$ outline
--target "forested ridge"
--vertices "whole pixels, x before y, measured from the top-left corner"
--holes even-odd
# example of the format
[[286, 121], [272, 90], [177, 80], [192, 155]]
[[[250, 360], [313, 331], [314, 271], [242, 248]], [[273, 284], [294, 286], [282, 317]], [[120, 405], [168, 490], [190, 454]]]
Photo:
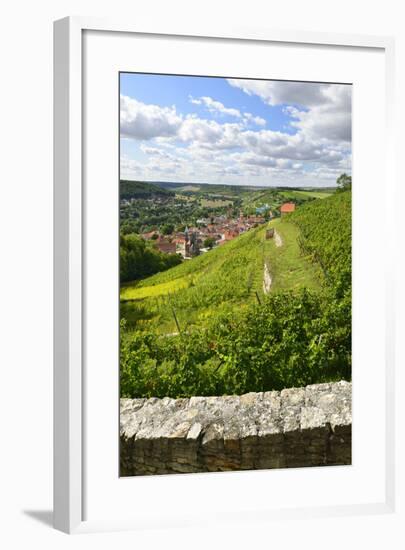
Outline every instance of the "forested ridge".
[[173, 194], [170, 190], [162, 188], [157, 185], [150, 183], [139, 181], [120, 180], [120, 199], [144, 198], [154, 196], [170, 196]]

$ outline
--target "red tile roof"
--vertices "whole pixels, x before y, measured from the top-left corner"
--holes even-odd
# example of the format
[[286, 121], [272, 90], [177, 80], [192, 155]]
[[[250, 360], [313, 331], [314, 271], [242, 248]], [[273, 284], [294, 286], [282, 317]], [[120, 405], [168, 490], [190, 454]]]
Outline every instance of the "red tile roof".
[[157, 242], [157, 247], [161, 252], [170, 253], [175, 253], [176, 251], [176, 243], [167, 241], [166, 241], [161, 240]]
[[143, 238], [148, 240], [152, 238], [153, 235], [157, 234], [157, 231], [150, 231], [152, 232], [143, 233], [142, 236]]
[[280, 212], [285, 213], [289, 213], [294, 211], [295, 209], [295, 204], [290, 202], [288, 203], [284, 203], [280, 208]]

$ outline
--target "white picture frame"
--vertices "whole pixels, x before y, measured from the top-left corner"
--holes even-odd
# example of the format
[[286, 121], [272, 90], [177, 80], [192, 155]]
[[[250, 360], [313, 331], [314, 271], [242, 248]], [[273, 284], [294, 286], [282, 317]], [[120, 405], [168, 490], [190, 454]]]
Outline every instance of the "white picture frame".
[[[54, 253], [54, 480], [54, 524], [56, 528], [69, 533], [111, 529], [198, 524], [196, 516], [175, 522], [170, 518], [155, 517], [152, 509], [139, 521], [129, 518], [121, 519], [104, 517], [88, 520], [84, 515], [87, 497], [83, 488], [87, 473], [85, 452], [88, 430], [84, 426], [85, 409], [84, 404], [89, 388], [83, 365], [86, 336], [84, 329], [84, 267], [85, 263], [84, 230], [86, 211], [83, 186], [84, 161], [83, 142], [83, 86], [86, 68], [83, 63], [83, 37], [86, 32], [105, 32], [146, 37], [175, 37], [180, 40], [193, 37], [203, 41], [221, 40], [233, 43], [279, 44], [301, 46], [316, 46], [365, 50], [378, 50], [384, 56], [385, 70], [385, 140], [384, 163], [385, 197], [388, 209], [394, 202], [393, 145], [394, 42], [392, 38], [349, 35], [333, 35], [308, 32], [303, 33], [256, 29], [238, 29], [234, 30], [189, 28], [138, 28], [134, 23], [71, 17], [55, 22], [54, 45]], [[384, 374], [385, 384], [384, 424], [385, 428], [385, 481], [384, 498], [377, 501], [301, 508], [272, 510], [270, 519], [336, 516], [343, 516], [390, 513], [399, 518], [399, 513], [396, 509], [395, 446], [395, 370], [393, 332], [393, 289], [392, 278], [393, 254], [388, 247], [386, 255], [387, 270], [385, 286], [378, 291], [383, 293], [386, 310], [385, 370]], [[270, 516], [264, 507], [256, 516], [262, 520]], [[230, 510], [226, 518], [242, 518]], [[154, 485], [165, 482], [161, 479], [152, 481]], [[209, 513], [202, 521], [210, 521]], [[172, 488], [177, 481], [173, 475]]]

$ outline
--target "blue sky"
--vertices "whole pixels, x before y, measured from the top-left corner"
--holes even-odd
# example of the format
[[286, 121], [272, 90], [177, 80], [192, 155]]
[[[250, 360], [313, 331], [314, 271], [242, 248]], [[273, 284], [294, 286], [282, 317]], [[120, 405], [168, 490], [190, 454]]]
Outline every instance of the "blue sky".
[[121, 177], [128, 179], [261, 185], [321, 186], [332, 185], [340, 173], [351, 171], [351, 85], [345, 85], [182, 76], [122, 73], [120, 78], [121, 140]]
[[[258, 96], [248, 95], [241, 90], [232, 86], [223, 78], [191, 77], [185, 76], [129, 74], [124, 72], [121, 76], [121, 94], [133, 97], [145, 103], [152, 103], [169, 107], [175, 104], [179, 111], [185, 114], [197, 113], [201, 116], [207, 116], [206, 108], [190, 103], [190, 96], [197, 98], [203, 96], [211, 97], [221, 102], [226, 106], [235, 107], [265, 118], [269, 129], [288, 131], [296, 134], [296, 129], [289, 127], [290, 117], [284, 113], [282, 106], [272, 106], [264, 104]], [[221, 120], [231, 122], [235, 119], [222, 114]]]

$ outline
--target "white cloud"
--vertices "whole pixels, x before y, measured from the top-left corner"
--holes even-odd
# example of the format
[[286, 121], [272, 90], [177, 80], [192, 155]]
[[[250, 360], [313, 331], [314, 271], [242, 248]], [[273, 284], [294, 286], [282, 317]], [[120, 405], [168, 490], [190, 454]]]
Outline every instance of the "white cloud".
[[201, 143], [211, 143], [216, 142], [220, 139], [222, 132], [222, 126], [215, 121], [201, 119], [195, 116], [188, 116], [183, 122], [178, 132], [177, 137], [182, 141], [197, 141]]
[[[257, 184], [288, 185], [302, 185], [332, 184], [341, 172], [350, 172], [351, 166], [350, 128], [351, 124], [351, 87], [342, 85], [292, 83], [286, 87], [280, 86], [291, 83], [230, 80], [231, 85], [241, 88], [245, 93], [258, 95], [265, 103], [283, 106], [290, 119], [290, 126], [296, 130], [294, 134], [265, 129], [266, 120], [250, 113], [230, 108], [207, 96], [189, 99], [194, 104], [203, 106], [212, 114], [219, 114], [214, 120], [201, 118], [195, 114], [185, 116], [177, 112], [175, 107], [161, 107], [157, 105], [148, 105], [126, 96], [121, 96], [121, 136], [140, 142], [139, 148], [147, 158], [137, 162], [124, 156], [121, 160], [122, 177], [148, 179], [170, 179], [174, 181], [203, 181], [252, 184], [252, 177]], [[219, 119], [221, 115], [234, 116], [235, 122], [224, 122]]]
[[172, 160], [176, 158], [173, 154], [171, 154], [166, 151], [156, 147], [151, 147], [146, 145], [142, 143], [140, 147], [141, 151], [145, 154], [149, 156], [151, 156], [168, 159]]
[[274, 168], [277, 167], [277, 160], [274, 158], [269, 156], [265, 157], [266, 156], [259, 155], [253, 152], [245, 152], [233, 154], [231, 158], [235, 162], [241, 167], [246, 164], [247, 165], [259, 166], [266, 167], [270, 167]]
[[170, 108], [149, 104], [145, 104], [122, 94], [120, 97], [120, 131], [122, 136], [137, 139], [147, 140], [159, 136], [168, 137], [176, 135], [182, 122], [182, 117], [176, 113], [175, 107]]
[[262, 130], [258, 132], [248, 131], [242, 135], [245, 147], [264, 157], [270, 156], [276, 158], [280, 158], [301, 161], [322, 161], [326, 163], [342, 159], [344, 154], [331, 144], [318, 140], [310, 138], [301, 132], [291, 135], [269, 130]]
[[207, 96], [203, 96], [199, 98], [194, 98], [189, 95], [189, 99], [192, 104], [199, 105], [204, 105], [211, 114], [220, 114], [242, 119], [245, 124], [249, 124], [250, 123], [262, 126], [266, 126], [266, 120], [259, 116], [255, 116], [248, 112], [241, 113], [240, 109], [226, 107], [220, 102], [212, 98]]
[[323, 91], [331, 85], [326, 84], [299, 82], [278, 81], [256, 80], [232, 79], [228, 79], [228, 83], [232, 86], [241, 89], [246, 93], [250, 95], [257, 95], [270, 105], [292, 104], [301, 105], [307, 107], [318, 105], [326, 101]]
[[228, 79], [228, 83], [232, 86], [240, 89], [249, 95], [257, 95], [266, 103], [272, 106], [281, 105], [286, 105], [286, 111], [296, 119], [291, 125], [312, 137], [325, 139], [351, 141], [351, 85], [298, 82], [245, 80], [241, 79]]
[[204, 105], [210, 113], [219, 113], [230, 116], [234, 117], [241, 118], [241, 113], [238, 109], [225, 107], [222, 103], [211, 98], [207, 96], [203, 96], [197, 99], [190, 96], [190, 102], [194, 104], [200, 105]]
[[324, 89], [323, 94], [326, 99], [324, 102], [312, 107], [307, 111], [302, 111], [296, 110], [292, 115], [297, 121], [291, 123], [307, 135], [332, 140], [349, 142], [351, 139], [351, 86], [343, 85], [331, 85]]
[[243, 114], [245, 122], [249, 123], [251, 122], [257, 125], [261, 126], [265, 126], [266, 124], [266, 120], [259, 116], [254, 116], [250, 113], [247, 112], [243, 113]]

